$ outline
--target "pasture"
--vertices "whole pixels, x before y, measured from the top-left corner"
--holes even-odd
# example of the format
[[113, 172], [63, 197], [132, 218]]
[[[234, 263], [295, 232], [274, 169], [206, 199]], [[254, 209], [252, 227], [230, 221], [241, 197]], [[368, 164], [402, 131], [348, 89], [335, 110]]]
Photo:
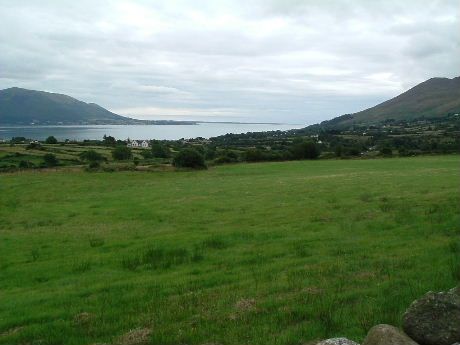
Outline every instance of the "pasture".
[[319, 338], [343, 336], [360, 341], [370, 327], [378, 323], [400, 324], [400, 317], [411, 301], [430, 290], [445, 290], [457, 284], [460, 278], [460, 194], [459, 155], [364, 160], [327, 160], [214, 166], [207, 171], [141, 172], [26, 171], [0, 175], [0, 344], [85, 345], [100, 343], [116, 343], [120, 336], [133, 329], [150, 329], [150, 344], [164, 345], [217, 343], [262, 345], [301, 344]]

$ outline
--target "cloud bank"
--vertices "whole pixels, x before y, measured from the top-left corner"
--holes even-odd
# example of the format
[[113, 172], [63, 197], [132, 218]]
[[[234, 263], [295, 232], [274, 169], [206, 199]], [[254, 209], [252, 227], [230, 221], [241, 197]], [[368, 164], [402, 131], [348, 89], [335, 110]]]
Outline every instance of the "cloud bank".
[[244, 1], [103, 1], [0, 0], [0, 88], [15, 86], [64, 93], [88, 102], [95, 102], [117, 113], [143, 119], [192, 119], [281, 122], [309, 124], [368, 107], [394, 96], [431, 77], [454, 77], [460, 75], [460, 29], [459, 24], [460, 6], [457, 0], [359, 1], [266, 0]]

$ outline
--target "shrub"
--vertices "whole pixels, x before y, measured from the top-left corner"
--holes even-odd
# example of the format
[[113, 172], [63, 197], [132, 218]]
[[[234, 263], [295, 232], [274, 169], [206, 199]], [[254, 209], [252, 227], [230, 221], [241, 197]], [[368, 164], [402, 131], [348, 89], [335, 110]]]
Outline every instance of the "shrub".
[[132, 158], [132, 153], [131, 149], [125, 146], [118, 146], [113, 150], [112, 151], [112, 157], [116, 160], [127, 160]]
[[259, 162], [265, 160], [266, 160], [266, 158], [264, 154], [261, 150], [257, 149], [249, 149], [249, 150], [245, 152], [245, 160], [249, 162]]
[[383, 147], [380, 151], [381, 154], [385, 156], [391, 156], [392, 154], [392, 149], [389, 147]]
[[302, 141], [304, 142], [299, 142], [293, 145], [291, 149], [292, 154], [294, 159], [316, 159], [319, 157], [320, 153], [319, 149], [315, 143], [308, 141]]
[[227, 163], [231, 163], [238, 162], [238, 154], [233, 151], [229, 150], [224, 150], [226, 151], [221, 152], [218, 156], [214, 161], [218, 164]]
[[156, 142], [154, 142], [152, 143], [151, 152], [153, 157], [160, 158], [168, 158], [170, 155], [169, 149], [165, 146], [160, 143]]
[[48, 153], [43, 156], [43, 158], [44, 162], [47, 167], [52, 167], [58, 165], [58, 163], [59, 163], [57, 158], [54, 154]]
[[140, 153], [141, 156], [145, 159], [149, 159], [154, 157], [151, 151], [149, 150], [142, 150]]
[[80, 153], [79, 158], [84, 161], [93, 162], [99, 162], [105, 160], [104, 156], [97, 152], [93, 150], [90, 150]]
[[58, 140], [53, 136], [49, 136], [45, 141], [46, 144], [57, 144], [58, 142]]
[[188, 148], [181, 151], [174, 157], [173, 164], [176, 167], [182, 168], [205, 169], [207, 168], [205, 162], [203, 155], [197, 151], [193, 149], [188, 149]]
[[88, 169], [92, 170], [96, 170], [100, 168], [100, 163], [97, 161], [91, 161], [88, 165]]
[[25, 160], [21, 160], [19, 163], [19, 168], [23, 169], [32, 168], [34, 166], [33, 163], [30, 162]]

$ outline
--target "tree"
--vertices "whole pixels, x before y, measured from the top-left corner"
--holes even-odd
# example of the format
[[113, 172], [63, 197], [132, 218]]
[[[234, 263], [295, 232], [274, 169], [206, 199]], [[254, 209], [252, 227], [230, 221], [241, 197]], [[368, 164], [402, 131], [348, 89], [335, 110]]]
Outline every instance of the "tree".
[[81, 152], [79, 156], [81, 160], [91, 162], [100, 162], [106, 159], [105, 158], [105, 157], [99, 153], [93, 150], [88, 150], [88, 151]]
[[221, 152], [220, 152], [214, 160], [215, 163], [219, 164], [228, 163], [232, 163], [237, 162], [239, 157], [238, 156], [234, 151], [229, 150], [225, 150]]
[[173, 161], [173, 165], [176, 167], [186, 168], [201, 169], [207, 169], [203, 155], [194, 149], [187, 148], [182, 150], [174, 157]]
[[125, 146], [116, 146], [112, 151], [112, 157], [116, 160], [127, 160], [132, 158], [132, 153], [131, 149]]
[[160, 158], [168, 158], [170, 154], [169, 151], [169, 149], [165, 146], [158, 142], [152, 142], [151, 150], [152, 154], [153, 157]]
[[294, 144], [291, 149], [292, 154], [294, 159], [316, 159], [319, 157], [320, 153], [319, 149], [315, 143], [310, 141], [303, 141]]
[[11, 141], [9, 142], [14, 143], [22, 143], [26, 141], [27, 139], [24, 137], [12, 137]]
[[115, 146], [116, 144], [116, 140], [113, 136], [109, 136], [105, 135], [103, 137], [103, 144], [107, 146]]
[[250, 149], [245, 152], [245, 160], [249, 162], [259, 162], [265, 160], [265, 156], [263, 152], [261, 150], [257, 149]]
[[54, 154], [48, 153], [43, 156], [44, 162], [47, 167], [52, 167], [58, 165], [58, 163], [59, 163], [57, 158]]
[[53, 136], [49, 136], [45, 141], [46, 144], [57, 144], [58, 142], [58, 140]]

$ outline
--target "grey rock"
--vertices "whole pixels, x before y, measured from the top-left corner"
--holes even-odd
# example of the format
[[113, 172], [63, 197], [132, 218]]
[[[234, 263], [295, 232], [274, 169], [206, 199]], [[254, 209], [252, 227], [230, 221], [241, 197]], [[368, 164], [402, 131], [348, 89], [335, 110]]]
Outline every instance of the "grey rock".
[[397, 328], [393, 326], [382, 324], [372, 327], [364, 340], [363, 345], [419, 345]]
[[412, 303], [403, 316], [403, 329], [410, 337], [422, 345], [451, 345], [460, 341], [460, 294], [452, 292], [429, 292], [419, 299]]
[[332, 338], [323, 340], [316, 344], [319, 345], [359, 345], [359, 344], [353, 341], [346, 338], [340, 337], [338, 338]]
[[[458, 286], [454, 288], [450, 290], [449, 289], [449, 293], [451, 293], [455, 294], [460, 295], [460, 286]], [[456, 344], [451, 344], [454, 345]]]

